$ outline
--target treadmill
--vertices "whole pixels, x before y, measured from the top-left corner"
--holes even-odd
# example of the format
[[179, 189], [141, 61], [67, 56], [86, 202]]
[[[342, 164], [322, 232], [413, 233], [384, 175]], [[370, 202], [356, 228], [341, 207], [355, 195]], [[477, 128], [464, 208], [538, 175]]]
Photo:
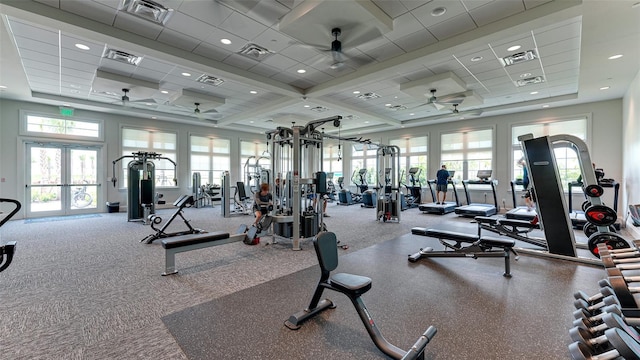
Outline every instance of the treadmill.
[[[496, 190], [497, 180], [491, 180], [492, 170], [478, 170], [477, 175], [478, 180], [464, 180], [462, 181], [467, 202], [467, 205], [460, 206], [455, 208], [455, 213], [461, 216], [467, 217], [484, 216], [491, 216], [496, 214], [499, 208], [497, 199]], [[494, 204], [482, 203], [471, 203], [468, 185], [476, 185], [489, 186], [493, 194]]]
[[436, 192], [434, 186], [436, 183], [436, 179], [427, 181], [433, 201], [434, 202], [430, 203], [420, 204], [418, 208], [424, 213], [441, 215], [453, 212], [456, 207], [460, 205], [458, 196], [455, 185], [452, 179], [454, 175], [455, 171], [449, 171], [450, 176], [448, 182], [452, 186], [455, 199], [455, 202], [448, 202], [448, 201], [443, 204], [436, 204]]
[[528, 210], [527, 206], [518, 206], [516, 199], [516, 192], [515, 185], [523, 185], [522, 179], [518, 179], [510, 182], [511, 190], [512, 192], [513, 208], [504, 214], [507, 219], [521, 220], [525, 220], [529, 221], [533, 220], [536, 215], [537, 214], [535, 210]]

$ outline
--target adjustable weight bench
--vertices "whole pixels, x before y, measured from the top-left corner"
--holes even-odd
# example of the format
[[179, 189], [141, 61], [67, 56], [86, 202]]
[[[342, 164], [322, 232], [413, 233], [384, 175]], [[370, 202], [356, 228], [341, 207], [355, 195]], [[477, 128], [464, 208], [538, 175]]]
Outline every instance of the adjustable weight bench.
[[547, 241], [543, 238], [531, 237], [527, 235], [534, 230], [541, 229], [540, 224], [533, 224], [529, 221], [523, 220], [493, 217], [477, 216], [473, 219], [478, 223], [478, 237], [480, 237], [482, 230], [486, 230], [521, 241], [541, 247], [546, 250], [548, 249]]
[[165, 250], [165, 270], [162, 274], [163, 276], [175, 274], [178, 272], [175, 267], [175, 255], [182, 252], [209, 247], [221, 245], [244, 240], [246, 234], [243, 233], [230, 236], [229, 233], [221, 232], [210, 232], [212, 233], [191, 234], [162, 239], [162, 246]]
[[[502, 276], [511, 277], [510, 268], [510, 253], [516, 254], [516, 261], [518, 256], [513, 248], [515, 245], [515, 240], [508, 240], [495, 237], [480, 237], [476, 235], [444, 230], [431, 229], [415, 227], [411, 229], [412, 234], [436, 238], [445, 248], [445, 250], [439, 251], [434, 251], [431, 247], [422, 249], [418, 252], [408, 256], [409, 262], [415, 262], [424, 257], [468, 257], [476, 259], [480, 257], [505, 257], [505, 271]], [[468, 245], [463, 247], [463, 243]]]
[[331, 275], [331, 271], [335, 270], [338, 265], [338, 248], [336, 236], [333, 232], [321, 232], [313, 240], [314, 246], [321, 270], [321, 277], [312, 298], [309, 307], [291, 316], [285, 322], [285, 326], [293, 331], [300, 328], [302, 323], [329, 308], [336, 308], [335, 304], [330, 299], [320, 299], [325, 288], [345, 294], [352, 302], [369, 335], [378, 349], [392, 358], [405, 360], [414, 359], [424, 359], [424, 349], [436, 333], [436, 327], [430, 326], [409, 350], [405, 351], [391, 344], [383, 337], [360, 296], [371, 289], [371, 278], [352, 274], [342, 273]]

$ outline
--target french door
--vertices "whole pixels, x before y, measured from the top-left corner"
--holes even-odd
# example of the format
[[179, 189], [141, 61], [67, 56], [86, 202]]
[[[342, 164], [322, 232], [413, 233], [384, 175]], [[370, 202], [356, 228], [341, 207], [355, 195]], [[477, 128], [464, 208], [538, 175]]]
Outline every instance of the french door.
[[47, 144], [37, 144], [27, 144], [26, 153], [27, 162], [26, 173], [26, 207], [27, 217], [53, 216], [100, 212], [101, 195], [98, 170], [102, 168], [99, 147], [93, 147], [51, 143]]

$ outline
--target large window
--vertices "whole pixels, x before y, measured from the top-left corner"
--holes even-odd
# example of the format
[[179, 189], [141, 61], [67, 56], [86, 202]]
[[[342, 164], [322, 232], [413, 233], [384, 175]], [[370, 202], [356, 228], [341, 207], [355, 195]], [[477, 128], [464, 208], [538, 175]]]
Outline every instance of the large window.
[[453, 179], [462, 180], [475, 180], [478, 170], [492, 170], [493, 138], [493, 132], [490, 128], [485, 130], [481, 130], [451, 133], [446, 133], [441, 135], [441, 160], [442, 164], [446, 165], [449, 171], [455, 171]]
[[223, 172], [230, 170], [230, 140], [192, 135], [190, 138], [191, 175], [196, 172], [200, 173], [202, 184], [222, 185], [221, 179]]
[[82, 139], [93, 140], [102, 140], [103, 136], [102, 125], [102, 121], [71, 118], [67, 118], [60, 116], [55, 116], [31, 114], [27, 114], [23, 118], [21, 133], [25, 135], [42, 136], [51, 136], [57, 138]]
[[333, 173], [333, 178], [326, 180], [331, 180], [335, 183], [339, 177], [343, 177], [342, 145], [340, 145], [340, 150], [338, 144], [328, 143], [325, 141], [323, 144], [323, 171], [327, 173]]
[[[355, 143], [352, 147], [352, 154], [351, 167], [352, 171], [351, 176], [351, 183], [357, 186], [366, 185], [370, 187], [374, 187], [377, 178], [376, 173], [376, 168], [377, 146], [369, 144]], [[360, 170], [367, 170], [361, 181]]]
[[[416, 168], [420, 169], [420, 173], [418, 179], [423, 186], [429, 177], [427, 170], [427, 158], [428, 140], [427, 136], [422, 136], [422, 137], [395, 139], [390, 140], [390, 145], [398, 146], [400, 150], [400, 172], [402, 177], [400, 179], [405, 185], [407, 181], [407, 171], [411, 168]], [[408, 184], [407, 185], [412, 186], [412, 184]]]
[[[517, 165], [518, 160], [523, 157], [522, 144], [518, 141], [518, 137], [525, 134], [531, 134], [535, 137], [548, 136], [563, 134], [569, 134], [577, 137], [585, 141], [587, 140], [587, 117], [576, 119], [559, 120], [550, 122], [512, 126], [512, 150], [513, 154], [512, 165], [514, 179], [522, 179], [522, 167]], [[567, 190], [569, 182], [575, 181], [580, 174], [580, 167], [577, 154], [572, 148], [559, 144], [554, 148], [554, 152], [563, 188]]]
[[[173, 132], [169, 132], [122, 127], [122, 156], [128, 156], [138, 152], [154, 152], [159, 154], [163, 157], [170, 159], [175, 162], [177, 158], [177, 134]], [[155, 185], [158, 187], [166, 187], [175, 186], [174, 179], [176, 178], [175, 167], [170, 161], [163, 159], [153, 160], [155, 168]], [[121, 167], [125, 180], [121, 185], [126, 188], [128, 175], [127, 166], [129, 162], [126, 158], [121, 161]]]
[[266, 144], [252, 141], [244, 141], [240, 140], [240, 160], [241, 178], [245, 185], [250, 187], [251, 192], [257, 192], [261, 182], [262, 183], [271, 181], [267, 178], [262, 178], [264, 173], [261, 170], [269, 170], [271, 162], [269, 151]]

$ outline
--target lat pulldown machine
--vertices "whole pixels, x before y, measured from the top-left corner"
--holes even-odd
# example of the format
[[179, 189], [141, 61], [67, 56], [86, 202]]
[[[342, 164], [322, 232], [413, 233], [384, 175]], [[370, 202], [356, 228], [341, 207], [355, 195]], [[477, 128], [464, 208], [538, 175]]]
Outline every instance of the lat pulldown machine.
[[[151, 160], [165, 160], [174, 165], [174, 177], [176, 173], [176, 163], [171, 159], [154, 152], [144, 152], [140, 151], [129, 155], [123, 156], [113, 161], [113, 175], [111, 180], [115, 188], [117, 182], [116, 173], [116, 163], [125, 158], [134, 158], [127, 164], [127, 175], [128, 173], [127, 186], [128, 200], [127, 205], [128, 221], [141, 221], [146, 224], [148, 216], [155, 212], [154, 196], [155, 192], [155, 163]], [[177, 187], [177, 179], [173, 178], [173, 183]]]

